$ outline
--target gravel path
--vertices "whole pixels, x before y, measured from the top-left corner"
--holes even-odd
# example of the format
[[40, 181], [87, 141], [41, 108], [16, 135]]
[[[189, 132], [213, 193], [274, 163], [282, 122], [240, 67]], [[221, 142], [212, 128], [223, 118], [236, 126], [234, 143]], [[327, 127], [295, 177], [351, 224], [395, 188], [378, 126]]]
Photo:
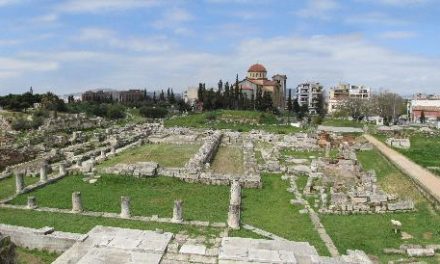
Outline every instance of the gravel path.
[[435, 199], [440, 203], [440, 177], [432, 173], [428, 170], [424, 168], [417, 164], [398, 152], [394, 150], [370, 135], [364, 135], [365, 138], [371, 143], [384, 155], [392, 162], [403, 172], [412, 178], [421, 188], [427, 192]]

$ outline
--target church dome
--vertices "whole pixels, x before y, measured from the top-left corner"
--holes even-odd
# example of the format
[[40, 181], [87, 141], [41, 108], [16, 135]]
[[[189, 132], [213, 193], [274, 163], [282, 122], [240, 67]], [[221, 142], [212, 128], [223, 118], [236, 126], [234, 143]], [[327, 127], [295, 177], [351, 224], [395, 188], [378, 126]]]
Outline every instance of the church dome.
[[266, 73], [267, 72], [266, 68], [262, 65], [257, 63], [258, 64], [255, 64], [251, 66], [250, 67], [248, 70], [248, 72], [261, 72], [264, 73], [262, 72]]

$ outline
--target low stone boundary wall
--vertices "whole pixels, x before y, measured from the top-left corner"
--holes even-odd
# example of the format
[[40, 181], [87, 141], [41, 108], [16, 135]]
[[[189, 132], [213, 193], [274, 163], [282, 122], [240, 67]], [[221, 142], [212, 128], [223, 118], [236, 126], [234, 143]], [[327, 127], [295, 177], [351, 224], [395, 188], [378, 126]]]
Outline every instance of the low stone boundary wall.
[[84, 241], [87, 237], [87, 235], [57, 231], [56, 231], [51, 227], [45, 227], [38, 229], [10, 225], [0, 224], [0, 233], [10, 237], [13, 243], [20, 247], [26, 248], [30, 249], [43, 250], [51, 252], [61, 253], [67, 250], [77, 242]]

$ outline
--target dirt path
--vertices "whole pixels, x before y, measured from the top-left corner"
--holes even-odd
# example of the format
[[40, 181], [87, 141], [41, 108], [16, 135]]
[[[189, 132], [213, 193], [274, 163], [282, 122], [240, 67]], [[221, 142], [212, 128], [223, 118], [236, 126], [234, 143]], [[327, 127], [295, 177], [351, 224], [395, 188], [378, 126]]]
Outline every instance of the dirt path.
[[440, 203], [440, 178], [432, 173], [426, 169], [417, 164], [398, 152], [392, 149], [372, 136], [370, 135], [364, 135], [365, 138], [371, 143], [384, 155], [392, 162], [403, 172], [409, 176], [421, 187], [427, 192], [435, 199]]

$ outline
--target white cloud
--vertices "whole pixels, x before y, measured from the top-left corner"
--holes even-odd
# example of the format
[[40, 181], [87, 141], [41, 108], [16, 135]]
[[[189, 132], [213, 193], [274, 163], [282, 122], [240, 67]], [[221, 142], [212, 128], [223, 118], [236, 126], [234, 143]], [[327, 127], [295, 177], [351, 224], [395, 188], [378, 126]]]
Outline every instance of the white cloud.
[[162, 14], [161, 18], [153, 22], [152, 25], [157, 29], [171, 29], [177, 34], [184, 35], [188, 35], [192, 33], [192, 30], [184, 26], [184, 23], [188, 22], [194, 19], [191, 13], [184, 9], [175, 7], [167, 10]]
[[298, 16], [306, 18], [310, 18], [329, 19], [330, 17], [330, 13], [342, 7], [339, 4], [336, 0], [308, 0], [307, 4], [306, 4], [305, 8], [298, 10], [296, 13]]
[[396, 39], [394, 40], [401, 39], [408, 39], [413, 38], [417, 36], [417, 34], [416, 32], [408, 31], [388, 31], [380, 34], [380, 37], [384, 39]]
[[114, 48], [122, 49], [139, 52], [156, 52], [169, 50], [172, 46], [166, 37], [160, 36], [143, 38], [139, 37], [129, 37], [123, 38], [117, 35], [114, 31], [106, 29], [98, 28], [88, 28], [81, 30], [80, 35], [74, 38], [80, 41], [93, 43], [99, 46], [108, 46]]
[[409, 6], [425, 4], [430, 2], [432, 0], [377, 0], [375, 1], [381, 4], [397, 6]]
[[[406, 94], [413, 93], [418, 91], [435, 92], [437, 87], [432, 85], [440, 83], [438, 72], [440, 65], [440, 58], [433, 58], [397, 53], [368, 42], [360, 35], [335, 35], [331, 36], [323, 36], [303, 37], [299, 36], [257, 39], [252, 39], [241, 42], [235, 50], [227, 54], [221, 54], [174, 49], [164, 53], [138, 54], [125, 54], [105, 52], [98, 53], [83, 51], [75, 51], [55, 53], [46, 53], [22, 55], [26, 60], [35, 61], [50, 60], [59, 65], [61, 70], [44, 73], [46, 82], [34, 83], [35, 87], [64, 87], [56, 92], [64, 93], [99, 87], [107, 87], [121, 89], [132, 87], [155, 89], [171, 87], [178, 91], [202, 81], [214, 87], [219, 79], [234, 81], [236, 72], [243, 78], [249, 65], [258, 61], [266, 66], [270, 74], [283, 73], [288, 75], [288, 88], [294, 88], [299, 83], [306, 80], [320, 81], [327, 87], [342, 81], [368, 85], [376, 89], [385, 88]], [[0, 69], [2, 73], [16, 71], [8, 67]], [[33, 63], [29, 68], [40, 67]], [[9, 65], [7, 61], [1, 65]], [[21, 79], [15, 82], [25, 82]]]
[[22, 0], [0, 0], [0, 7], [3, 6], [11, 5], [13, 4], [17, 4], [22, 2]]
[[93, 12], [91, 13], [110, 11], [118, 11], [139, 8], [144, 8], [154, 6], [159, 4], [160, 0], [70, 0], [66, 2], [59, 5], [58, 8], [59, 11], [68, 12]]
[[380, 12], [371, 12], [367, 13], [355, 14], [348, 15], [350, 16], [345, 17], [345, 22], [351, 24], [375, 24], [391, 26], [399, 26], [408, 24], [409, 22], [399, 18], [396, 18], [386, 13]]

